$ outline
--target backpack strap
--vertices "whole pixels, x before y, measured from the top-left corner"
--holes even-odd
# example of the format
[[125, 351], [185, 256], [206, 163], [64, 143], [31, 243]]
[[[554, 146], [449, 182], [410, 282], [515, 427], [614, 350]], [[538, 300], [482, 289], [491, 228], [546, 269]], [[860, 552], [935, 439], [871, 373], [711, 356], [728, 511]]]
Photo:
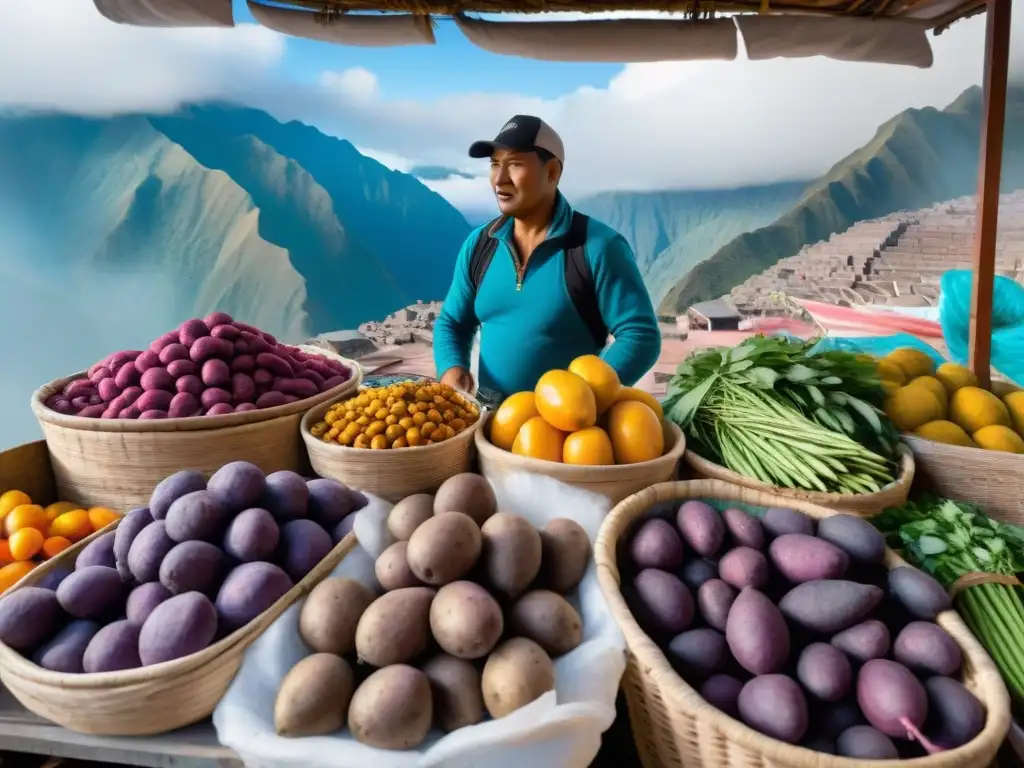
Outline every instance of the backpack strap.
[[497, 249], [498, 241], [493, 235], [506, 218], [501, 216], [490, 222], [480, 233], [471, 254], [469, 267], [470, 279], [474, 294], [478, 291], [487, 270]]
[[565, 280], [568, 293], [578, 313], [590, 332], [598, 349], [603, 349], [607, 343], [609, 331], [602, 317], [597, 299], [595, 283], [586, 256], [586, 243], [589, 218], [585, 215], [574, 211], [568, 232], [564, 240], [565, 266]]

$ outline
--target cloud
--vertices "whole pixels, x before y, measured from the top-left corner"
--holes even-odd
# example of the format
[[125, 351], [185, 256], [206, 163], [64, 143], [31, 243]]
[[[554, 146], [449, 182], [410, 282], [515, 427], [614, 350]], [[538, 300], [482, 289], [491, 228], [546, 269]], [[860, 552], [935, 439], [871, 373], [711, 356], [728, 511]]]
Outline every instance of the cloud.
[[0, 4], [0, 106], [33, 109], [58, 109], [84, 114], [102, 115], [128, 111], [163, 111], [188, 101], [222, 98], [254, 92], [279, 66], [285, 50], [284, 37], [251, 23], [231, 29], [170, 29], [142, 28], [115, 24], [102, 17], [90, 0], [53, 0], [25, 2], [9, 0]]

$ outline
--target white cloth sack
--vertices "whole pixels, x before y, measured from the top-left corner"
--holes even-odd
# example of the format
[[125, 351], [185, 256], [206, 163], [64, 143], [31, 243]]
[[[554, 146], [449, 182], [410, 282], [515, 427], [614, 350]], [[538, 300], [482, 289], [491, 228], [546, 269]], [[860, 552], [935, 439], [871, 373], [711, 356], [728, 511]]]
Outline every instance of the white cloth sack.
[[254, 19], [263, 26], [287, 35], [331, 43], [367, 47], [383, 47], [434, 44], [435, 40], [430, 17], [407, 14], [336, 14], [332, 16], [307, 10], [274, 6], [248, 0], [247, 5]]
[[[240, 670], [212, 717], [221, 743], [238, 753], [248, 768], [497, 768], [552, 767], [585, 768], [599, 752], [601, 735], [616, 718], [615, 700], [625, 665], [625, 641], [601, 593], [593, 559], [576, 594], [568, 597], [583, 617], [583, 643], [571, 652], [555, 660], [556, 689], [503, 719], [489, 720], [445, 735], [434, 731], [417, 750], [391, 751], [374, 749], [355, 741], [347, 730], [331, 736], [290, 739], [276, 736], [273, 723], [274, 698], [286, 673], [309, 652], [298, 635], [299, 604], [291, 606], [248, 650]], [[607, 498], [540, 475], [517, 472], [492, 481], [500, 510], [522, 515], [539, 528], [553, 518], [567, 517], [580, 523], [593, 542], [611, 505]], [[356, 516], [355, 533], [361, 544], [336, 567], [333, 575], [354, 578], [379, 590], [373, 569], [374, 559], [391, 541], [384, 524], [391, 505], [373, 496], [369, 505]]]
[[146, 27], [173, 28], [198, 27], [234, 27], [231, 0], [94, 0], [94, 5], [101, 14], [109, 20], [121, 24]]

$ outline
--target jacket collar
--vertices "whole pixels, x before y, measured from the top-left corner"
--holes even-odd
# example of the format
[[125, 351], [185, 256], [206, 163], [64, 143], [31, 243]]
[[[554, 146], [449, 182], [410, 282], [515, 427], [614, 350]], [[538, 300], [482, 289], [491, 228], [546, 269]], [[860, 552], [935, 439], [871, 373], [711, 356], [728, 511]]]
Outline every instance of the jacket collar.
[[[557, 191], [553, 218], [546, 237], [545, 242], [563, 238], [568, 233], [572, 218], [573, 211], [570, 205], [561, 192]], [[488, 229], [488, 236], [498, 239], [507, 245], [511, 240], [514, 221], [511, 217], [502, 215]]]

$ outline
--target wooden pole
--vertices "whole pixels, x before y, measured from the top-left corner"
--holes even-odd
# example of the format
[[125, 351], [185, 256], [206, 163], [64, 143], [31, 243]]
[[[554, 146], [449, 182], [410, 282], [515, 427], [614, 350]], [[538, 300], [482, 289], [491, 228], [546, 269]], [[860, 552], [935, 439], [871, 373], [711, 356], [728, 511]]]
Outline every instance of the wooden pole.
[[1005, 120], [1010, 38], [1011, 0], [987, 0], [986, 39], [983, 90], [983, 116], [980, 141], [978, 194], [973, 262], [972, 298], [970, 313], [969, 364], [983, 387], [990, 386], [992, 314], [1001, 166]]

